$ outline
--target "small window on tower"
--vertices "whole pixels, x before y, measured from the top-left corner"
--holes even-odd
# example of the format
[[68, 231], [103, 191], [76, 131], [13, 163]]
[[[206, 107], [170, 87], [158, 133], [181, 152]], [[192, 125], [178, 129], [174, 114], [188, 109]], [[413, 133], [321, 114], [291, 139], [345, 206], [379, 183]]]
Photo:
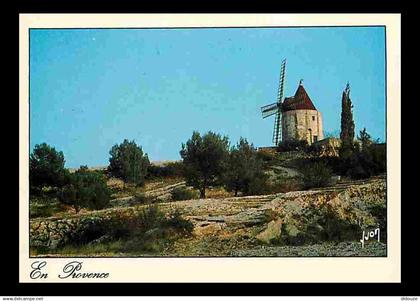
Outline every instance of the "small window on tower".
[[315, 116], [312, 116], [312, 121], [315, 121]]

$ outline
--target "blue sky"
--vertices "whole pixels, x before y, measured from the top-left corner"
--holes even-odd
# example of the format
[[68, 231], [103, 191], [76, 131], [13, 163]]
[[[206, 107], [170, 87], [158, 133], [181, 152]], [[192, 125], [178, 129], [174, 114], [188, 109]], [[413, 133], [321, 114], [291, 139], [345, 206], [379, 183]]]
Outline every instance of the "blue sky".
[[249, 28], [213, 29], [146, 29], [30, 30], [30, 147], [45, 142], [64, 152], [67, 167], [108, 165], [110, 147], [126, 138], [137, 142], [153, 161], [179, 159], [180, 144], [189, 138], [194, 130], [205, 132], [211, 130], [228, 136], [234, 144], [242, 135], [256, 146], [270, 146], [275, 118], [261, 119], [260, 107], [276, 101], [280, 63], [283, 58], [287, 58], [285, 97], [295, 94], [300, 78], [316, 107], [323, 114], [324, 132], [340, 132], [341, 95], [346, 83], [350, 82], [356, 131], [366, 127], [373, 137], [385, 141], [385, 32], [383, 27], [337, 27], [333, 28]]

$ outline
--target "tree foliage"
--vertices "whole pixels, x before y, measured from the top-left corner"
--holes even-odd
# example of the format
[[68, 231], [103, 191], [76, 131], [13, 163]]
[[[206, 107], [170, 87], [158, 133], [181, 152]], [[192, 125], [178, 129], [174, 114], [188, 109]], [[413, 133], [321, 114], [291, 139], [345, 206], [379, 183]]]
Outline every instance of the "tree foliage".
[[70, 175], [70, 183], [62, 188], [58, 194], [58, 198], [60, 202], [71, 206], [75, 209], [76, 213], [82, 208], [86, 208], [94, 210], [103, 209], [109, 205], [110, 193], [106, 184], [106, 181], [103, 175], [97, 172], [90, 171], [85, 167], [81, 166], [75, 173]]
[[249, 144], [247, 140], [241, 137], [239, 143], [231, 149], [227, 165], [227, 169], [223, 177], [225, 186], [228, 191], [233, 191], [237, 197], [239, 190], [245, 194], [248, 194], [255, 185], [257, 180], [264, 178], [263, 167], [263, 161], [257, 154], [256, 150], [252, 144]]
[[229, 141], [227, 137], [223, 137], [210, 131], [202, 136], [198, 132], [194, 131], [191, 138], [187, 142], [182, 144], [182, 148], [180, 152], [184, 165], [184, 169], [187, 185], [192, 186], [200, 191], [200, 197], [205, 199], [205, 194], [206, 188], [217, 183], [221, 177], [226, 168], [226, 163], [229, 152]]
[[317, 187], [324, 187], [329, 185], [331, 181], [332, 171], [324, 162], [315, 162], [304, 167], [302, 171], [302, 178], [304, 185], [306, 189]]
[[341, 122], [341, 126], [340, 139], [341, 139], [340, 156], [344, 158], [350, 156], [353, 150], [354, 146], [355, 125], [354, 123], [352, 110], [353, 106], [350, 97], [350, 88], [348, 83], [344, 92], [343, 91], [342, 100]]
[[53, 147], [45, 143], [35, 145], [34, 149], [30, 156], [29, 166], [30, 186], [35, 187], [41, 188], [45, 186], [60, 187], [64, 185], [66, 181], [67, 172], [64, 166], [65, 162], [64, 155], [62, 151], [58, 151]]
[[386, 172], [386, 143], [381, 143], [377, 140], [373, 140], [367, 130], [363, 129], [359, 134], [358, 138], [360, 142], [360, 148], [359, 143], [355, 143], [351, 151], [348, 156], [331, 157], [322, 157], [312, 158], [309, 160], [302, 160], [300, 164], [300, 168], [304, 168], [306, 164], [309, 166], [315, 162], [321, 162], [327, 165], [336, 174], [354, 179], [363, 179], [378, 175]]
[[182, 177], [183, 173], [183, 166], [182, 162], [169, 162], [163, 165], [158, 165], [150, 164], [147, 171], [146, 179], [166, 178], [175, 177]]
[[369, 135], [365, 127], [359, 134], [358, 138], [361, 144], [361, 149], [355, 147], [351, 156], [342, 159], [342, 170], [344, 174], [354, 179], [359, 179], [368, 178], [372, 176], [377, 175], [386, 171], [386, 144], [374, 143], [370, 134]]
[[138, 185], [144, 184], [144, 180], [146, 176], [148, 167], [150, 164], [147, 154], [144, 154], [141, 147], [137, 145], [134, 141], [128, 141], [126, 138], [123, 143], [114, 145], [109, 152], [111, 156], [109, 160], [110, 163], [108, 169], [109, 173], [113, 176], [121, 179], [128, 183], [132, 183]]
[[373, 142], [371, 136], [366, 130], [366, 128], [362, 128], [364, 129], [359, 132], [358, 140], [360, 141], [362, 150], [367, 150], [368, 148], [372, 143]]

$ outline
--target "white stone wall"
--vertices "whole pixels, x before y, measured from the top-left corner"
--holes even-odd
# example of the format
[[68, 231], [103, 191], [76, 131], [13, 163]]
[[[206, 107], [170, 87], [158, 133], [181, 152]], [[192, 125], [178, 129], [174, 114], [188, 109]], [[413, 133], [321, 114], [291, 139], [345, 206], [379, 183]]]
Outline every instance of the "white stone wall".
[[323, 134], [322, 117], [321, 113], [315, 110], [294, 110], [288, 111], [282, 113], [282, 141], [294, 139], [301, 140], [307, 140], [310, 145], [316, 140], [318, 141], [324, 138]]

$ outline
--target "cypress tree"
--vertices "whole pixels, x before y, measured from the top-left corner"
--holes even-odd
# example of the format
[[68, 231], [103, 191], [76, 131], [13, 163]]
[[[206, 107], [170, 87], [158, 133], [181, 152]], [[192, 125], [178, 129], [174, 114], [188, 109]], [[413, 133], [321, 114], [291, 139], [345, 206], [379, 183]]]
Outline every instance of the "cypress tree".
[[342, 144], [342, 149], [352, 150], [354, 145], [355, 125], [353, 119], [353, 114], [352, 110], [353, 106], [350, 97], [350, 87], [348, 82], [344, 92], [343, 90], [342, 101], [341, 124], [341, 128], [340, 137]]

